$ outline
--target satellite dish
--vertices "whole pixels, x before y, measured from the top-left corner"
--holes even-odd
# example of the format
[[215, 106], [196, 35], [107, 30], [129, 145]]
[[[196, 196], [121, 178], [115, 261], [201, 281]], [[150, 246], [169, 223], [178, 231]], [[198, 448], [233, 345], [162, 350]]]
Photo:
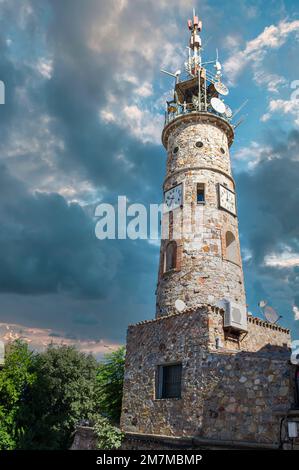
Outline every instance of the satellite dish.
[[225, 114], [228, 119], [231, 119], [233, 115], [231, 108], [227, 105], [225, 105]]
[[226, 109], [225, 106], [225, 105], [219, 98], [213, 97], [211, 100], [211, 105], [214, 110], [218, 113], [220, 114], [224, 114]]
[[215, 82], [214, 85], [215, 90], [220, 94], [225, 96], [229, 94], [229, 91], [227, 87], [222, 82], [218, 81], [219, 82]]
[[186, 305], [185, 302], [180, 299], [177, 299], [175, 302], [175, 307], [178, 312], [181, 313], [186, 309]]
[[264, 308], [267, 304], [268, 303], [264, 300], [261, 300], [258, 305], [259, 305], [260, 308]]
[[272, 307], [268, 306], [267, 305], [264, 309], [264, 315], [266, 319], [269, 323], [275, 323], [279, 320], [280, 316], [278, 314]]

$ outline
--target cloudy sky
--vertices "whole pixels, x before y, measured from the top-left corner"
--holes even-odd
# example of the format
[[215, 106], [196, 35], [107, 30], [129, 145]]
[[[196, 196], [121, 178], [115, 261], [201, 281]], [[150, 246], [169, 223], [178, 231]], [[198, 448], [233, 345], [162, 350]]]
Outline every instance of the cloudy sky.
[[225, 72], [224, 80], [230, 87], [229, 105], [235, 110], [248, 98], [248, 104], [239, 115], [246, 114], [246, 121], [238, 128], [232, 154], [234, 173], [237, 182], [240, 231], [249, 310], [259, 315], [257, 302], [264, 298], [283, 315], [282, 324], [292, 328], [294, 339], [299, 339], [299, 93], [296, 101], [296, 82], [299, 78], [298, 46], [299, 36], [299, 9], [296, 1], [234, 1], [141, 0], [0, 0], [0, 78], [6, 86], [6, 102], [0, 108], [0, 333], [7, 338], [17, 334], [27, 337], [35, 347], [54, 341], [77, 342], [83, 350], [94, 350], [98, 355], [124, 342], [127, 324], [154, 316], [155, 292], [158, 258], [158, 244], [145, 240], [97, 241], [94, 232], [95, 225], [94, 210], [99, 201], [116, 204], [118, 195], [126, 195], [130, 202], [148, 204], [162, 202], [161, 186], [165, 169], [165, 153], [160, 142], [165, 101], [173, 81], [158, 71], [162, 68], [177, 70], [184, 62], [188, 37], [186, 22], [195, 6], [204, 22], [203, 38], [206, 59], [214, 59], [217, 46]]

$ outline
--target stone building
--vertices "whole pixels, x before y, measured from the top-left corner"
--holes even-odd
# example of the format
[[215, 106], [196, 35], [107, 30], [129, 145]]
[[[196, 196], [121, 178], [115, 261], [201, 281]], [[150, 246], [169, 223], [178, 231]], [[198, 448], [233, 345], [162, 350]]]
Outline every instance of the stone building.
[[235, 182], [232, 173], [229, 149], [234, 139], [234, 127], [231, 110], [224, 102], [228, 90], [221, 80], [221, 64], [216, 60], [214, 74], [207, 70], [201, 60], [201, 23], [195, 15], [188, 23], [191, 35], [188, 61], [185, 65], [187, 76], [184, 80], [177, 71], [173, 100], [168, 102], [162, 141], [167, 153], [167, 165], [164, 183], [164, 209], [155, 319], [129, 326], [127, 338], [127, 351], [121, 426], [126, 435], [123, 448], [150, 449], [177, 448], [270, 448], [297, 442], [287, 436], [287, 423], [299, 421], [294, 368], [290, 362], [290, 335], [288, 330], [276, 324], [253, 317], [247, 311], [238, 229]]

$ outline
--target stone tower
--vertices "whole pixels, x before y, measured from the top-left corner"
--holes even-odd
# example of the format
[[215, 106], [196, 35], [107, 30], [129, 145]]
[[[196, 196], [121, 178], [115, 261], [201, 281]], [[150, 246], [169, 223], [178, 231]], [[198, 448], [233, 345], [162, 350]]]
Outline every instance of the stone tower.
[[201, 64], [199, 31], [201, 30], [201, 24], [195, 16], [193, 22], [188, 24], [191, 31], [190, 48], [192, 52], [186, 65], [187, 79], [182, 81], [177, 73], [173, 101], [168, 103], [165, 125], [162, 135], [162, 141], [167, 153], [167, 166], [163, 189], [165, 208], [163, 220], [164, 233], [161, 245], [157, 292], [156, 317], [173, 313], [176, 300], [184, 301], [188, 308], [206, 304], [217, 304], [225, 299], [246, 306], [242, 262], [240, 252], [236, 205], [235, 184], [232, 174], [229, 150], [234, 138], [234, 130], [230, 121], [232, 116], [230, 109], [224, 104], [223, 99], [228, 91], [221, 81], [221, 64], [216, 60], [216, 74], [212, 76]]
[[167, 105], [162, 141], [167, 151], [167, 168], [164, 183], [164, 207], [157, 295], [156, 318], [129, 326], [128, 330], [121, 426], [125, 433], [124, 448], [134, 449], [201, 448], [277, 448], [283, 444], [282, 430], [290, 420], [299, 419], [299, 393], [294, 392], [294, 372], [289, 360], [290, 335], [287, 329], [247, 314], [239, 241], [234, 179], [232, 175], [229, 150], [234, 138], [231, 109], [223, 102], [229, 91], [221, 80], [221, 64], [216, 59], [214, 73], [207, 70], [201, 60], [201, 23], [195, 15], [188, 25], [191, 34], [188, 60], [185, 66], [187, 76], [183, 77], [179, 71], [171, 75], [175, 78], [174, 97]]

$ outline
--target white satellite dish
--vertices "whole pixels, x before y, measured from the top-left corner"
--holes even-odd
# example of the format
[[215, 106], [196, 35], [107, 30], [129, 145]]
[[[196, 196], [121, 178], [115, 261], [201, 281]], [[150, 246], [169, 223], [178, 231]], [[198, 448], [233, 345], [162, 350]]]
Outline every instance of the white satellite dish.
[[231, 108], [227, 105], [225, 105], [225, 114], [228, 119], [231, 119], [233, 114]]
[[213, 97], [211, 100], [211, 105], [214, 110], [218, 113], [220, 114], [224, 114], [226, 109], [225, 106], [225, 105], [219, 98]]
[[185, 302], [180, 299], [177, 299], [175, 302], [175, 307], [178, 312], [181, 313], [186, 309], [186, 305]]
[[219, 82], [215, 82], [214, 85], [215, 90], [220, 94], [225, 96], [229, 94], [229, 91], [227, 87], [222, 82], [218, 81]]
[[275, 310], [275, 309], [270, 306], [266, 306], [264, 309], [264, 315], [266, 319], [269, 323], [275, 323], [279, 320], [280, 316], [278, 314]]
[[268, 303], [264, 300], [261, 300], [258, 305], [259, 305], [259, 307], [263, 309], [267, 304]]

